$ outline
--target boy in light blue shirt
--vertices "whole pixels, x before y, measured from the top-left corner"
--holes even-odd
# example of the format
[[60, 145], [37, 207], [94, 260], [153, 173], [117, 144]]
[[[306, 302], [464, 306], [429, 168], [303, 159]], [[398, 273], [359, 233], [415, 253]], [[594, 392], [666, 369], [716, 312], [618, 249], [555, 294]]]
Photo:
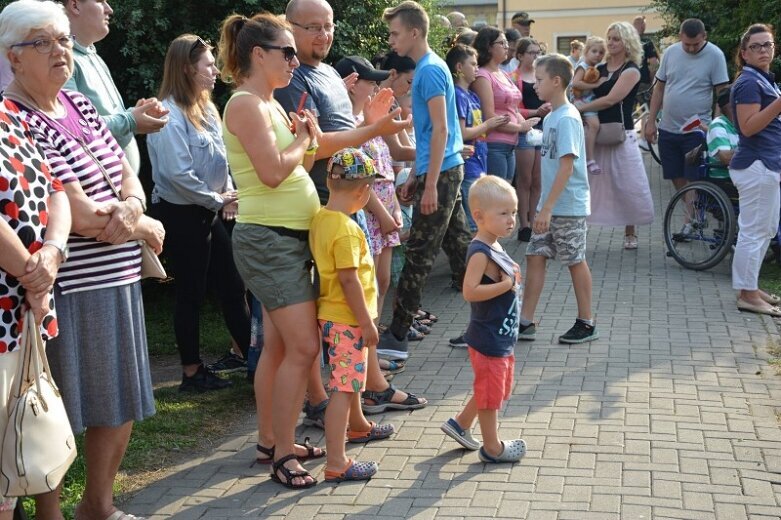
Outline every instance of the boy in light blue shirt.
[[572, 66], [567, 58], [559, 54], [550, 54], [538, 59], [535, 65], [536, 84], [535, 88], [540, 99], [551, 103], [553, 111], [544, 119], [541, 171], [541, 196], [533, 226], [533, 232], [527, 251], [527, 280], [521, 314], [518, 340], [535, 340], [536, 326], [532, 320], [543, 287], [547, 260], [557, 258], [569, 267], [578, 306], [578, 316], [572, 328], [558, 338], [560, 343], [577, 344], [595, 340], [599, 337], [591, 312], [592, 286], [591, 274], [585, 258], [587, 229], [586, 218], [590, 213], [590, 195], [587, 172], [584, 132], [580, 113], [567, 99], [566, 90], [572, 79]]

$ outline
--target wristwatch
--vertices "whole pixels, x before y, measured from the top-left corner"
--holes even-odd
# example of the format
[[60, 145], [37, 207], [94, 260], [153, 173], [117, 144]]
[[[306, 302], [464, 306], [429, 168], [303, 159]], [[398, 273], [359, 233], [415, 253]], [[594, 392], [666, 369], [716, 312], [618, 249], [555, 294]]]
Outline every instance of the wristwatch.
[[69, 254], [69, 248], [66, 242], [62, 242], [54, 240], [44, 240], [43, 247], [48, 245], [53, 247], [59, 251], [61, 259], [63, 263], [67, 261]]

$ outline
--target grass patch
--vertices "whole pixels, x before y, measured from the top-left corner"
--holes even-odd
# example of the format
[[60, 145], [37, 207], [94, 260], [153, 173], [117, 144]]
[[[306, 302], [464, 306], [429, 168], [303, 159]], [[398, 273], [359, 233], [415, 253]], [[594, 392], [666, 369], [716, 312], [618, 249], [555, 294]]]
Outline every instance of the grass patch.
[[781, 294], [781, 267], [775, 262], [768, 262], [763, 265], [762, 268], [759, 279], [759, 284], [762, 289], [769, 293]]
[[[213, 449], [217, 441], [225, 435], [234, 431], [237, 423], [245, 419], [254, 412], [254, 400], [252, 388], [243, 375], [233, 375], [234, 386], [223, 390], [196, 395], [179, 393], [176, 386], [161, 388], [155, 391], [156, 415], [136, 424], [114, 488], [114, 493], [121, 501], [123, 497], [162, 477], [165, 471], [189, 456]], [[83, 455], [83, 435], [78, 435], [77, 440], [78, 457], [67, 474], [63, 487], [61, 506], [66, 520], [73, 519], [74, 510], [84, 491], [86, 471]], [[28, 514], [32, 518], [35, 513], [34, 501], [26, 498], [24, 504]]]
[[[175, 298], [175, 290], [174, 283], [169, 281], [159, 282], [155, 280], [144, 280], [143, 285], [143, 293], [147, 333], [148, 348], [150, 356], [177, 353], [173, 322]], [[229, 347], [231, 339], [224, 322], [220, 308], [214, 297], [210, 293], [202, 306], [200, 317], [200, 346], [202, 354], [212, 357], [216, 357], [225, 353]]]

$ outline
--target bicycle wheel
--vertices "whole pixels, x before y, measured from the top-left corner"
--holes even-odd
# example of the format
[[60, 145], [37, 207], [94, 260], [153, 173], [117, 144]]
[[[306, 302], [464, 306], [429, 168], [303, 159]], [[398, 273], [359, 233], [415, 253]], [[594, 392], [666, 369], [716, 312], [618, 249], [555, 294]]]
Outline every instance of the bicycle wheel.
[[673, 257], [680, 265], [692, 270], [707, 270], [718, 264], [734, 246], [737, 227], [734, 209], [730, 200], [722, 189], [706, 181], [699, 181], [687, 185], [675, 194], [668, 205], [664, 218], [664, 237], [669, 256]]

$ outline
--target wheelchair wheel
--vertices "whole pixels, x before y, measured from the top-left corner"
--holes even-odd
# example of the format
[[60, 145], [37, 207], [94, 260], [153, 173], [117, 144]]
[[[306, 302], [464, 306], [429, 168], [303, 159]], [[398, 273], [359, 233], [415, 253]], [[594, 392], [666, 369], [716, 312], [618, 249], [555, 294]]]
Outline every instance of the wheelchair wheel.
[[687, 185], [674, 195], [666, 210], [664, 220], [664, 237], [668, 250], [668, 254], [684, 267], [695, 270], [704, 270], [712, 268], [720, 262], [734, 246], [737, 229], [737, 223], [733, 206], [729, 198], [721, 188], [705, 181], [699, 181]]

